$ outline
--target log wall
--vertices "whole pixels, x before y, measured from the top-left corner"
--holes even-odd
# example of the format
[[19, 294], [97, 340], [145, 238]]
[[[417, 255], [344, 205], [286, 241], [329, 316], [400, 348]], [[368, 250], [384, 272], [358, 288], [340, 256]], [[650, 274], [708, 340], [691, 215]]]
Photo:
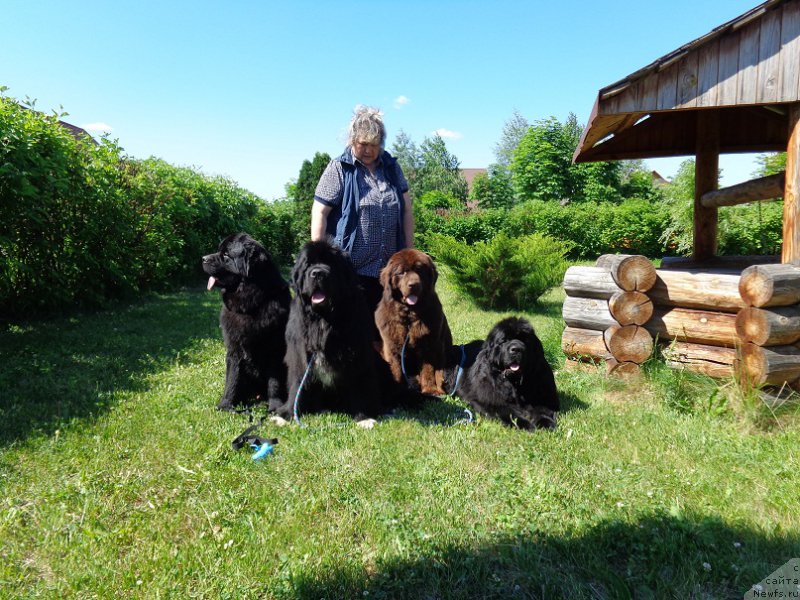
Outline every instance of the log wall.
[[667, 365], [721, 378], [736, 376], [743, 384], [761, 386], [800, 385], [800, 266], [788, 264], [764, 264], [758, 256], [743, 270], [735, 271], [728, 265], [715, 271], [705, 268], [678, 268], [656, 269], [643, 256], [605, 255], [592, 267], [570, 267], [565, 276], [564, 285], [567, 295], [562, 312], [567, 326], [562, 337], [562, 348], [571, 364], [601, 365], [609, 375], [626, 376], [636, 373], [658, 344]]

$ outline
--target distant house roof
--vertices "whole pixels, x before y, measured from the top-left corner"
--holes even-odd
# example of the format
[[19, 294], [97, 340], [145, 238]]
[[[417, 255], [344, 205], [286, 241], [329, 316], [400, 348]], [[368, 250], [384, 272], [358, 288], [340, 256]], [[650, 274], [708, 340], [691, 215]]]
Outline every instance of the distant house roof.
[[[92, 135], [84, 129], [80, 127], [58, 119], [58, 124], [70, 132], [75, 139], [86, 139], [96, 145], [98, 144]], [[20, 104], [20, 108], [27, 110], [32, 110], [28, 107]]]
[[97, 145], [97, 142], [91, 134], [90, 134], [84, 129], [78, 126], [59, 120], [58, 122], [60, 126], [64, 127], [66, 129], [77, 139], [87, 139], [93, 143]]
[[468, 190], [471, 191], [473, 182], [475, 178], [478, 174], [487, 174], [487, 168], [467, 168], [465, 169], [461, 169], [461, 172], [464, 177], [466, 181], [468, 186]]
[[788, 138], [788, 116], [786, 105], [800, 100], [800, 0], [768, 0], [751, 10], [684, 45], [615, 83], [600, 89], [589, 119], [573, 158], [577, 162], [654, 157], [690, 155], [695, 153], [697, 120], [712, 112], [718, 113], [720, 134], [719, 151], [723, 153], [775, 151], [785, 150]]
[[651, 170], [651, 177], [652, 181], [655, 186], [663, 186], [669, 184], [669, 181], [666, 179], [659, 173], [655, 170]]

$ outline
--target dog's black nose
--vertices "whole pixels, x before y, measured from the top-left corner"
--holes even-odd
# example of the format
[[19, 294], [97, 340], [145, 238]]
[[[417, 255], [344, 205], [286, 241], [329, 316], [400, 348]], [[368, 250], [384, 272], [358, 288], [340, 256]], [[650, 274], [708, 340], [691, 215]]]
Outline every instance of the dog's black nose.
[[508, 345], [508, 351], [510, 354], [515, 356], [524, 354], [525, 346], [522, 342], [516, 341], [513, 342]]
[[310, 277], [315, 280], [322, 278], [325, 274], [325, 269], [324, 269], [320, 267], [315, 267], [310, 270]]

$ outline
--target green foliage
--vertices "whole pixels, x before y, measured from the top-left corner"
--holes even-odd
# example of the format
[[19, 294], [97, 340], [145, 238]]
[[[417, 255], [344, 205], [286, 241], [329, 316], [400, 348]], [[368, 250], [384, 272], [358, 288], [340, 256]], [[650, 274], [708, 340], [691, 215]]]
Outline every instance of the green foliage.
[[421, 197], [417, 201], [421, 209], [426, 210], [442, 210], [463, 208], [463, 202], [453, 196], [443, 192], [434, 190], [427, 192]]
[[115, 148], [107, 143], [96, 146], [86, 139], [77, 140], [64, 128], [58, 125], [57, 116], [47, 116], [21, 107], [10, 99], [0, 98], [0, 257], [0, 314], [27, 307], [44, 308], [57, 304], [69, 304], [80, 296], [92, 300], [112, 294], [122, 294], [136, 284], [126, 265], [125, 246], [134, 235], [130, 222], [131, 208], [118, 200], [117, 186], [119, 179]]
[[491, 240], [468, 244], [445, 235], [435, 234], [429, 237], [428, 244], [433, 255], [447, 264], [452, 270], [456, 286], [475, 300], [479, 306], [492, 309], [525, 307], [534, 302], [548, 289], [560, 283], [567, 267], [565, 256], [570, 249], [567, 243], [536, 234], [516, 238], [500, 233]]
[[782, 153], [765, 154], [758, 156], [759, 167], [754, 175], [757, 176], [764, 176], [776, 174], [785, 171], [786, 167], [786, 152], [781, 152]]
[[400, 165], [407, 178], [411, 178], [421, 165], [422, 158], [419, 150], [409, 136], [402, 130], [400, 130], [390, 150], [390, 152]]
[[494, 237], [503, 227], [506, 215], [505, 211], [494, 209], [471, 211], [462, 209], [443, 211], [431, 211], [415, 206], [416, 232], [417, 245], [424, 249], [427, 245], [426, 233], [437, 233], [449, 236], [457, 240], [470, 244], [480, 241], [487, 241]]
[[[780, 252], [782, 241], [782, 202], [769, 201], [726, 207], [718, 211], [718, 255], [748, 255], [775, 254]], [[681, 164], [676, 174], [665, 190], [669, 219], [660, 239], [674, 253], [686, 255], [691, 254], [693, 247], [693, 212], [695, 177], [695, 161], [690, 158]], [[764, 156], [762, 170], [759, 175], [771, 174], [771, 169], [783, 170], [781, 154]]]
[[207, 176], [187, 168], [175, 167], [159, 159], [135, 160], [124, 156], [116, 144], [104, 138], [98, 145], [87, 139], [77, 139], [53, 117], [22, 108], [11, 99], [0, 98], [0, 287], [0, 314], [7, 316], [80, 305], [94, 305], [147, 290], [201, 278], [200, 257], [215, 249], [219, 239], [238, 231], [261, 231], [261, 240], [269, 249], [275, 242], [281, 257], [290, 256], [286, 225], [294, 220], [281, 212], [274, 214], [259, 198], [225, 178]]
[[529, 129], [530, 125], [527, 120], [522, 114], [515, 110], [510, 118], [504, 125], [500, 142], [497, 143], [494, 150], [497, 163], [501, 168], [506, 169], [511, 165], [513, 158], [514, 152], [518, 145]]
[[761, 255], [780, 254], [782, 246], [783, 206], [782, 200], [727, 207], [720, 211], [718, 235], [720, 255]]
[[316, 187], [323, 172], [331, 160], [330, 154], [317, 152], [311, 161], [305, 160], [302, 165], [297, 179], [291, 190], [293, 199], [295, 203], [294, 214], [292, 219], [294, 236], [299, 240], [305, 241], [310, 239], [310, 214]]
[[619, 162], [572, 164], [572, 157], [579, 141], [582, 129], [571, 112], [566, 122], [562, 124], [554, 117], [538, 121], [529, 128], [516, 147], [512, 155], [511, 168], [512, 179], [516, 195], [523, 199], [551, 200], [577, 202], [619, 200], [620, 196], [622, 166]]
[[508, 208], [512, 206], [514, 202], [514, 193], [510, 173], [508, 169], [498, 165], [490, 165], [487, 174], [479, 173], [473, 181], [472, 188], [470, 195], [470, 199], [478, 201], [482, 208]]
[[261, 242], [270, 252], [278, 264], [289, 265], [293, 263], [296, 252], [310, 237], [309, 228], [302, 229], [306, 221], [298, 219], [297, 205], [293, 200], [278, 200], [268, 203], [262, 202], [258, 203], [258, 212], [251, 225], [245, 229], [257, 240]]
[[626, 160], [621, 162], [621, 184], [620, 193], [623, 198], [636, 198], [654, 201], [663, 199], [664, 195], [662, 191], [654, 185], [652, 172], [646, 168], [643, 160]]
[[669, 215], [663, 204], [649, 202], [642, 200], [628, 200], [620, 204], [590, 202], [561, 206], [553, 202], [531, 201], [517, 205], [509, 211], [505, 220], [504, 229], [509, 235], [518, 236], [537, 233], [569, 242], [571, 249], [570, 255], [575, 258], [592, 259], [604, 253], [635, 253], [653, 257], [662, 256], [667, 248], [660, 240], [661, 233], [668, 222]]
[[293, 189], [293, 199], [300, 204], [308, 205], [309, 209], [314, 197], [315, 190], [321, 176], [331, 159], [330, 154], [317, 152], [311, 161], [307, 160], [303, 162], [296, 182]]
[[444, 139], [436, 135], [432, 138], [425, 138], [420, 146], [418, 167], [410, 171], [404, 171], [409, 183], [412, 198], [419, 198], [431, 191], [438, 191], [452, 196], [464, 202], [467, 198], [467, 184], [460, 170], [458, 158], [448, 152]]

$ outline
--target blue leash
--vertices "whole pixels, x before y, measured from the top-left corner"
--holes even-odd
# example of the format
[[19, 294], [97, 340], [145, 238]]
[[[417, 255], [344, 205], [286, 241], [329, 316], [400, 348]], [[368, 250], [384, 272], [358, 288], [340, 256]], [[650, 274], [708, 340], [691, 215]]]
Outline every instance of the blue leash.
[[405, 355], [406, 349], [410, 336], [410, 329], [407, 334], [401, 350], [401, 356], [400, 354], [401, 364], [401, 370], [404, 378], [408, 387], [410, 388], [412, 387], [407, 375], [406, 371], [405, 362]]
[[461, 355], [461, 359], [458, 367], [456, 376], [453, 388], [449, 395], [454, 396], [458, 388], [460, 381], [462, 374], [463, 376], [464, 369], [463, 369], [466, 359], [466, 355], [464, 343], [460, 345]]
[[[466, 356], [465, 345], [461, 343], [460, 347], [461, 353], [461, 357], [452, 391], [448, 394], [451, 396], [455, 395], [464, 371], [464, 365], [466, 361]], [[408, 387], [411, 387], [406, 371], [405, 362], [405, 354], [410, 335], [410, 331], [409, 331], [402, 346], [400, 358], [401, 360], [401, 371]], [[474, 423], [474, 416], [470, 410], [465, 407], [464, 411], [467, 415], [464, 421], [469, 424]]]
[[298, 387], [293, 406], [293, 419], [301, 428], [306, 426], [302, 423], [299, 417], [298, 409], [300, 396], [305, 383], [310, 372], [314, 361], [316, 353], [312, 353], [308, 363], [307, 367]]

